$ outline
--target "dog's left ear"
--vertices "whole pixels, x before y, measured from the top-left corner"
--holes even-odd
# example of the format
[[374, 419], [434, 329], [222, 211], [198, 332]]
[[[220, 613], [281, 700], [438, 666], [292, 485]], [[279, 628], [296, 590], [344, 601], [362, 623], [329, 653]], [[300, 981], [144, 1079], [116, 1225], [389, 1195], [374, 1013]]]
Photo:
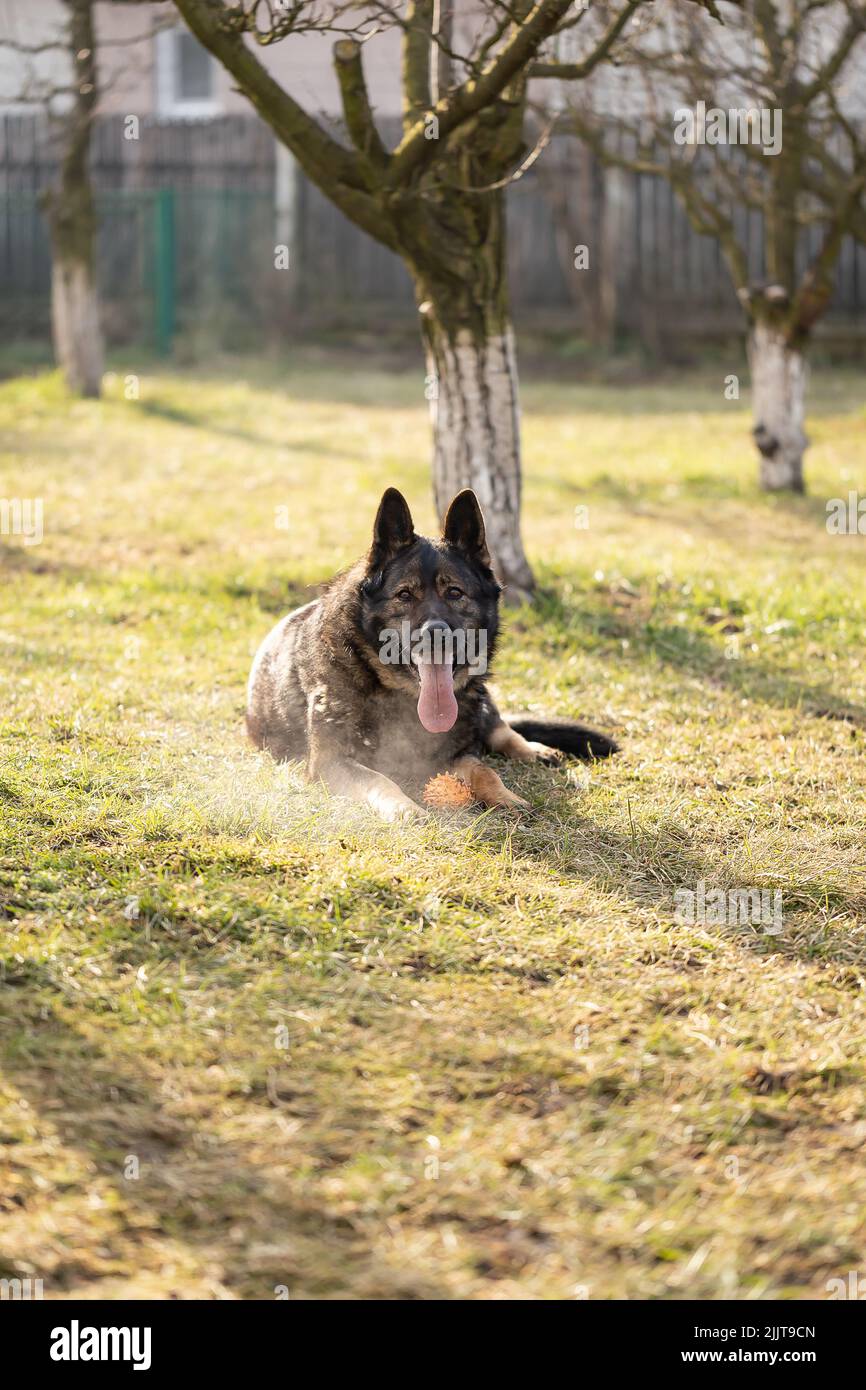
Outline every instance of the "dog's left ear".
[[389, 559], [401, 549], [411, 544], [416, 538], [409, 508], [402, 494], [394, 487], [386, 489], [379, 506], [374, 526], [373, 541], [368, 557], [368, 568], [371, 572], [381, 569]]
[[464, 552], [469, 556], [489, 568], [491, 563], [486, 541], [484, 519], [475, 493], [470, 489], [465, 489], [452, 500], [447, 512], [443, 529], [443, 539], [450, 545]]

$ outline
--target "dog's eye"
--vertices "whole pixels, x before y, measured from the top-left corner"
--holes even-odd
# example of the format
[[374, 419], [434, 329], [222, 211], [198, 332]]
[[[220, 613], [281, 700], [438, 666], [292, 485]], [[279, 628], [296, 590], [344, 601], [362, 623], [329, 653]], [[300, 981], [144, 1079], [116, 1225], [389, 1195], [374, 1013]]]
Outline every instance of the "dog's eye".
[[456, 600], [463, 597], [464, 595], [463, 591], [458, 586], [450, 586], [446, 591], [446, 598], [453, 600]]
[[404, 602], [411, 602], [414, 597], [413, 593], [407, 589], [404, 588], [399, 591], [396, 596], [398, 599]]

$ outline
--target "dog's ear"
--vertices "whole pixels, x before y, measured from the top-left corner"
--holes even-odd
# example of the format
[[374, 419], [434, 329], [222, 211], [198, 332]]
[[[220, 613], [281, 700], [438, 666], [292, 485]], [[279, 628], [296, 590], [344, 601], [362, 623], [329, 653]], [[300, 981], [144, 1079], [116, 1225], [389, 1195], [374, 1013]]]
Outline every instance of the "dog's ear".
[[401, 549], [413, 543], [416, 538], [409, 508], [402, 494], [394, 488], [388, 488], [383, 495], [374, 524], [373, 541], [368, 557], [368, 570], [372, 572], [378, 570]]
[[443, 529], [443, 539], [450, 545], [460, 550], [486, 567], [490, 568], [490, 558], [486, 542], [484, 519], [475, 493], [470, 489], [464, 489], [452, 501], [447, 512]]

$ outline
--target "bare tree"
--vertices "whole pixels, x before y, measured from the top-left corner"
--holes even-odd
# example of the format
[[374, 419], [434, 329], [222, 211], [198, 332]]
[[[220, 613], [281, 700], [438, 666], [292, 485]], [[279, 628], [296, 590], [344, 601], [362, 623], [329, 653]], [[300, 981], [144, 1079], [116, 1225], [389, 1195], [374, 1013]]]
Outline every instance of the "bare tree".
[[[104, 358], [94, 266], [96, 222], [89, 168], [91, 134], [98, 101], [97, 58], [94, 19], [95, 0], [62, 0], [62, 18], [56, 32], [43, 42], [20, 42], [8, 34], [0, 38], [0, 44], [21, 58], [20, 102], [42, 109], [47, 114], [52, 146], [58, 154], [58, 170], [52, 186], [43, 193], [43, 204], [48, 221], [52, 255], [51, 314], [55, 356], [72, 392], [93, 398], [100, 394]], [[48, 74], [39, 68], [41, 58], [60, 55]]]
[[68, 16], [69, 59], [72, 67], [71, 108], [65, 115], [59, 174], [56, 186], [46, 193], [45, 205], [50, 227], [52, 251], [52, 325], [55, 354], [71, 389], [85, 396], [99, 397], [104, 366], [104, 353], [94, 266], [96, 221], [89, 165], [92, 126], [98, 99], [96, 41], [94, 22], [94, 0], [62, 0]]
[[[534, 155], [526, 136], [528, 86], [533, 75], [580, 78], [608, 56], [643, 0], [602, 0], [590, 10], [578, 0], [481, 0], [463, 13], [435, 0], [357, 5], [278, 0], [174, 0], [190, 29], [231, 73], [237, 85], [319, 188], [357, 225], [401, 256], [413, 280], [428, 364], [428, 393], [434, 396], [434, 493], [440, 517], [457, 491], [472, 486], [484, 505], [494, 560], [513, 597], [529, 595], [534, 583], [520, 534], [521, 479], [517, 372], [505, 274], [505, 187]], [[312, 30], [334, 33], [333, 58], [342, 98], [344, 134], [336, 139], [271, 76], [253, 49]], [[402, 37], [403, 134], [395, 148], [387, 148], [377, 128], [364, 75], [363, 50], [385, 29], [398, 29]], [[564, 30], [583, 36], [580, 58], [564, 73], [543, 47]]]
[[[836, 263], [846, 234], [866, 241], [866, 136], [857, 116], [857, 94], [866, 91], [866, 0], [747, 0], [743, 7], [719, 3], [720, 26], [681, 0], [670, 0], [663, 23], [634, 38], [627, 52], [621, 49], [622, 99], [599, 109], [587, 88], [572, 96], [569, 128], [579, 133], [605, 163], [668, 179], [696, 231], [717, 238], [747, 321], [754, 413], [754, 437], [760, 456], [760, 483], [765, 490], [804, 489], [806, 354], [811, 333], [831, 300]], [[764, 276], [754, 282], [743, 232], [744, 209], [760, 213]], [[806, 232], [818, 228], [817, 246], [807, 254]]]

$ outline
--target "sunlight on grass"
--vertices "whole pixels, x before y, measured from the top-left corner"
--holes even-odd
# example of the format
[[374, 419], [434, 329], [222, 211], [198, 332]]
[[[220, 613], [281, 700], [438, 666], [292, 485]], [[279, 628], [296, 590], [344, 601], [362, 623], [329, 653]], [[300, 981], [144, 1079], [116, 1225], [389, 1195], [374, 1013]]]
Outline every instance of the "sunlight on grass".
[[[53, 374], [0, 385], [0, 492], [44, 498], [45, 542], [1, 541], [0, 888], [4, 928], [0, 1025], [5, 1131], [0, 1276], [36, 1272], [50, 1297], [273, 1297], [276, 1284], [298, 1297], [823, 1297], [826, 1281], [858, 1266], [866, 1205], [864, 1083], [866, 610], [861, 537], [828, 536], [824, 501], [866, 484], [866, 411], [856, 375], [814, 373], [807, 498], [768, 498], [757, 493], [746, 401], [726, 403], [712, 371], [651, 387], [532, 381], [525, 388], [526, 540], [542, 586], [538, 606], [509, 613], [495, 679], [504, 707], [576, 716], [614, 731], [624, 749], [608, 766], [508, 772], [534, 813], [520, 820], [469, 810], [393, 830], [249, 750], [240, 728], [248, 663], [267, 626], [365, 548], [378, 495], [391, 482], [407, 493], [420, 529], [433, 527], [423, 378], [298, 358], [141, 377], [139, 400], [126, 400], [120, 372], [102, 403], [70, 401]], [[781, 931], [748, 922], [686, 925], [675, 917], [674, 893], [698, 884], [782, 892]]]

